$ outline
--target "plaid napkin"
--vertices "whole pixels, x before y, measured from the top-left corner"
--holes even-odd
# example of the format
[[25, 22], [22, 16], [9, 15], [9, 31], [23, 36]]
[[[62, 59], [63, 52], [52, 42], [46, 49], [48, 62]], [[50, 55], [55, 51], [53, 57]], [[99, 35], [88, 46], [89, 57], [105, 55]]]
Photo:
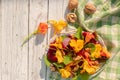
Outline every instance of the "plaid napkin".
[[[101, 73], [94, 78], [91, 79], [94, 80], [120, 80], [120, 50], [119, 52], [120, 48], [120, 0], [79, 0], [79, 4], [78, 8], [79, 12], [80, 22], [82, 25], [82, 27], [89, 31], [94, 30], [92, 31], [97, 31], [104, 41], [109, 51], [111, 52], [112, 56], [110, 60], [108, 60], [104, 69]], [[97, 10], [93, 15], [89, 15], [89, 16], [85, 14], [84, 14], [83, 10], [86, 3], [87, 3], [90, 2], [94, 4], [97, 8]]]
[[96, 24], [97, 29], [96, 31], [98, 32], [105, 42], [105, 45], [106, 43], [108, 49], [110, 50], [112, 55], [112, 59], [109, 61], [108, 62], [106, 67], [105, 68], [94, 80], [120, 80], [120, 50], [119, 52], [120, 46], [120, 14], [116, 15], [110, 16], [104, 19]]

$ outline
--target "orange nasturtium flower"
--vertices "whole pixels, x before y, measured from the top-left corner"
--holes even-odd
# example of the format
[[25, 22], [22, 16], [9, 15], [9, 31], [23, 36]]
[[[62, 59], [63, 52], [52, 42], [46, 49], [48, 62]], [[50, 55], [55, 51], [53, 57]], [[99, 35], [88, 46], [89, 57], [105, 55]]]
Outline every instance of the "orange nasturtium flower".
[[92, 38], [94, 38], [96, 37], [92, 34], [94, 33], [86, 32], [85, 43], [89, 42]]
[[75, 50], [73, 51], [78, 52], [83, 48], [84, 44], [84, 41], [79, 39], [78, 40], [72, 39], [70, 41], [70, 46]]
[[48, 24], [41, 22], [39, 25], [37, 30], [36, 30], [32, 33], [26, 37], [21, 46], [22, 46], [31, 38], [35, 35], [38, 34], [45, 34], [47, 32], [48, 28]]
[[58, 33], [58, 34], [67, 26], [67, 22], [66, 22], [62, 20], [57, 21], [55, 20], [49, 20], [48, 23], [49, 21], [50, 25], [51, 23], [54, 28], [54, 34]]
[[48, 28], [48, 24], [44, 23], [40, 23], [37, 30], [37, 33], [45, 34], [47, 32]]
[[61, 69], [59, 70], [62, 76], [62, 78], [66, 78], [70, 77], [71, 73], [68, 71], [64, 69]]

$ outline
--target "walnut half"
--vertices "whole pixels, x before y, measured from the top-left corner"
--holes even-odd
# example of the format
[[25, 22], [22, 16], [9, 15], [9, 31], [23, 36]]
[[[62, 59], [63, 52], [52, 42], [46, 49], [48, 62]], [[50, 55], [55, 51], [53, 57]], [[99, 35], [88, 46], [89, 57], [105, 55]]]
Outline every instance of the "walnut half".
[[77, 17], [75, 13], [68, 13], [66, 17], [67, 21], [73, 23], [77, 20]]
[[93, 14], [96, 10], [96, 6], [95, 8], [94, 4], [90, 3], [88, 3], [85, 5], [84, 12], [87, 14]]
[[78, 7], [78, 0], [69, 0], [68, 7], [69, 10], [72, 10]]

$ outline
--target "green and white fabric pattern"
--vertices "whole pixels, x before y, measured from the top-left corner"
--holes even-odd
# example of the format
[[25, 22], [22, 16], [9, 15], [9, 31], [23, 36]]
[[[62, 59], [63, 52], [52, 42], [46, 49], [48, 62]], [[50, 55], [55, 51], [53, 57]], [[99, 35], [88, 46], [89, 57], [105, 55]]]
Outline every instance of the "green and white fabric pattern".
[[119, 53], [120, 47], [120, 16], [110, 16], [106, 18], [98, 23], [97, 26], [101, 25], [99, 26], [102, 26], [98, 28], [97, 31], [98, 32], [100, 33], [101, 37], [103, 37], [104, 41], [105, 41], [108, 48], [109, 49], [110, 47], [110, 50], [114, 50], [112, 53], [112, 55], [113, 59], [112, 59], [108, 62], [106, 67], [105, 68], [94, 80], [120, 80], [120, 51]]

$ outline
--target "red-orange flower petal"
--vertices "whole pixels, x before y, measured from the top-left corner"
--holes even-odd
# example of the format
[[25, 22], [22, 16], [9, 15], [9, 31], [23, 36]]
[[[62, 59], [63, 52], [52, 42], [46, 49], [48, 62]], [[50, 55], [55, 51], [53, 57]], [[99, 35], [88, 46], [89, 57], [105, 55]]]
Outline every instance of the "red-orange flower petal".
[[41, 22], [38, 27], [38, 33], [45, 34], [47, 32], [48, 28], [48, 24]]
[[95, 38], [95, 35], [94, 37], [93, 33], [88, 32], [84, 32], [83, 34], [85, 37], [85, 43], [89, 42], [90, 40]]

